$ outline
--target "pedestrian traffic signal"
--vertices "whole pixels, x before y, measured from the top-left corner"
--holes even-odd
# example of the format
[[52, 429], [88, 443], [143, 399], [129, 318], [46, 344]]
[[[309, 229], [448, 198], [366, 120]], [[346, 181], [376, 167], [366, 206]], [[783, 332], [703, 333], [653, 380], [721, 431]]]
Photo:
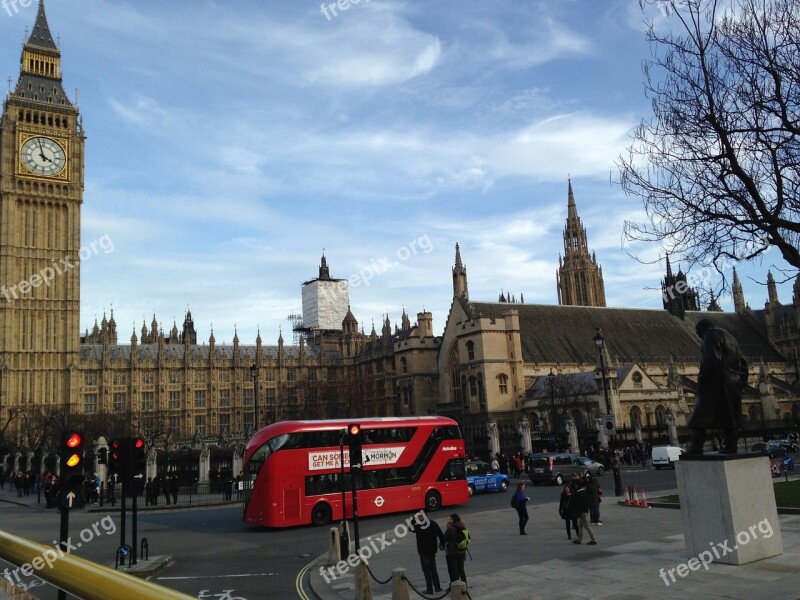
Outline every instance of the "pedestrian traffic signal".
[[348, 427], [348, 441], [349, 447], [350, 469], [360, 469], [362, 466], [362, 441], [361, 428], [360, 424], [350, 424]]
[[107, 465], [108, 463], [108, 448], [104, 447], [100, 447], [98, 450], [97, 462], [98, 464]]
[[78, 487], [82, 485], [84, 465], [83, 464], [83, 457], [85, 442], [83, 433], [75, 431], [68, 431], [63, 434], [60, 452], [61, 458], [60, 464], [61, 470], [61, 479], [62, 485], [69, 488], [74, 487]]

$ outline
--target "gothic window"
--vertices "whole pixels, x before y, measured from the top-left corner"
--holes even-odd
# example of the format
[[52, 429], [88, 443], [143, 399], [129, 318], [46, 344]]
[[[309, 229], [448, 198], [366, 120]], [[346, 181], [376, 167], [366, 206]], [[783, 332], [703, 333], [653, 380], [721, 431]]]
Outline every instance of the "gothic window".
[[114, 393], [113, 400], [112, 409], [114, 413], [121, 413], [127, 411], [127, 397], [125, 393]]
[[225, 383], [231, 382], [230, 381], [230, 372], [226, 370], [219, 373], [219, 381]]
[[475, 376], [471, 376], [469, 379], [470, 396], [474, 397], [478, 394], [477, 380]]
[[253, 406], [254, 390], [251, 388], [243, 390], [243, 404], [246, 406]]
[[475, 345], [473, 341], [469, 341], [466, 343], [466, 347], [468, 356], [468, 360], [475, 360], [475, 356], [474, 347]]
[[657, 428], [661, 429], [666, 427], [666, 411], [663, 405], [658, 405], [655, 410], [655, 419]]
[[635, 371], [632, 375], [632, 380], [634, 387], [638, 388], [642, 388], [643, 386], [643, 378], [641, 373], [637, 371]]
[[144, 385], [152, 385], [154, 382], [154, 375], [153, 371], [145, 371], [143, 372], [142, 383]]
[[310, 381], [315, 381], [317, 380], [316, 371], [315, 369], [309, 369], [307, 375], [307, 379]]
[[407, 359], [403, 356], [400, 361], [401, 369], [401, 373], [407, 373], [408, 371]]
[[83, 409], [84, 414], [91, 414], [97, 412], [97, 394], [85, 394], [84, 396]]
[[205, 383], [206, 379], [206, 375], [204, 371], [196, 371], [194, 374], [194, 379], [195, 383]]
[[204, 415], [195, 415], [195, 435], [206, 436], [206, 419]]
[[461, 403], [459, 379], [459, 365], [457, 348], [454, 347], [450, 355], [448, 363], [448, 369], [450, 377], [452, 394], [452, 401], [460, 405]]
[[142, 392], [142, 402], [141, 407], [142, 411], [154, 411], [154, 392]]
[[748, 411], [749, 421], [752, 422], [759, 422], [763, 420], [762, 408], [760, 404], [754, 404], [749, 407]]
[[219, 404], [220, 408], [225, 408], [230, 406], [230, 389], [221, 389], [219, 392]]
[[97, 373], [93, 371], [85, 372], [84, 379], [84, 385], [89, 386], [97, 386]]
[[194, 404], [195, 408], [205, 408], [206, 402], [206, 397], [205, 390], [195, 390], [195, 400]]
[[220, 414], [219, 420], [220, 430], [223, 431], [230, 431], [230, 415], [226, 413], [222, 413], [224, 414]]
[[294, 369], [289, 369], [287, 372], [287, 380], [290, 381], [295, 381], [296, 379], [296, 370]]
[[632, 428], [635, 428], [637, 424], [641, 427], [642, 419], [641, 410], [637, 406], [633, 406], [630, 410], [630, 423]]
[[169, 409], [176, 410], [181, 408], [181, 391], [169, 391]]
[[113, 381], [114, 385], [125, 385], [127, 382], [127, 373], [123, 372], [115, 372], [113, 376]]
[[169, 383], [172, 384], [176, 384], [180, 383], [180, 373], [177, 371], [170, 371], [169, 374]]
[[508, 394], [508, 377], [504, 374], [499, 374], [497, 378], [499, 389], [499, 394]]

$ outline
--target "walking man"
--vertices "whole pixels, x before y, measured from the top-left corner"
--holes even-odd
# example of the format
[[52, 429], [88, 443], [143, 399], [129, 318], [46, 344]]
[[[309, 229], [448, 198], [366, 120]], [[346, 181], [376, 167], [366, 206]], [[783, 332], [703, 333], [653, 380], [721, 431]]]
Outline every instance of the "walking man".
[[415, 535], [420, 562], [426, 584], [425, 593], [441, 592], [441, 586], [436, 563], [436, 553], [439, 548], [444, 548], [445, 540], [442, 530], [435, 520], [430, 520], [421, 512], [417, 512], [414, 516], [410, 529]]
[[525, 495], [525, 482], [519, 482], [514, 497], [515, 508], [518, 514], [519, 520], [519, 529], [520, 535], [526, 535], [525, 528], [529, 518], [526, 503], [531, 499]]
[[572, 500], [572, 505], [580, 525], [577, 539], [573, 540], [574, 544], [582, 544], [584, 529], [588, 532], [590, 539], [587, 545], [597, 545], [595, 536], [589, 522], [589, 506], [587, 496], [586, 483], [583, 479], [579, 479], [577, 485], [577, 490], [573, 493]]

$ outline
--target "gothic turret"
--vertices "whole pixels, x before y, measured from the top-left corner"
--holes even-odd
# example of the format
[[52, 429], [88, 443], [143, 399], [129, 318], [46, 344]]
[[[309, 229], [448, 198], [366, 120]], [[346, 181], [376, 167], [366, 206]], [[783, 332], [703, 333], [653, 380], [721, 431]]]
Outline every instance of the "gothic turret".
[[452, 271], [453, 275], [453, 287], [454, 297], [468, 299], [468, 293], [467, 272], [466, 268], [462, 263], [459, 245], [457, 242], [455, 249], [455, 264]]

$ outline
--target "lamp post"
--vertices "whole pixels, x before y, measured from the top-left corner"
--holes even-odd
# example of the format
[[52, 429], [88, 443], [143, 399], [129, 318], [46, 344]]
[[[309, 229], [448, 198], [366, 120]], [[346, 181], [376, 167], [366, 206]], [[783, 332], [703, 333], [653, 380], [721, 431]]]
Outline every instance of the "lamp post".
[[556, 418], [557, 418], [556, 412], [554, 392], [554, 383], [555, 375], [551, 367], [548, 377], [549, 386], [550, 390], [552, 418], [552, 424], [553, 442], [555, 447], [555, 451], [558, 451]]
[[604, 397], [605, 401], [604, 414], [609, 414], [610, 409], [609, 405], [608, 392], [606, 380], [606, 369], [604, 359], [605, 339], [599, 326], [593, 339], [598, 350], [602, 374]]
[[254, 362], [249, 369], [251, 378], [254, 382], [254, 393], [253, 397], [254, 407], [254, 432], [257, 432], [259, 430], [258, 421], [258, 394], [259, 374], [260, 368], [256, 362]]

